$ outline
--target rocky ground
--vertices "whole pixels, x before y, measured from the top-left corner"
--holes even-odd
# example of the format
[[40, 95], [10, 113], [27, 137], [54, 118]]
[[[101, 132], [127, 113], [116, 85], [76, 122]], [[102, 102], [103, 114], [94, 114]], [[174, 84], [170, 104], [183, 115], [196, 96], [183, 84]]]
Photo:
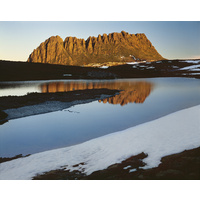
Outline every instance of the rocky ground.
[[139, 168], [145, 166], [145, 163], [141, 160], [149, 155], [142, 153], [138, 155], [129, 158], [120, 163], [115, 164], [110, 166], [106, 169], [94, 172], [88, 176], [78, 171], [65, 171], [64, 169], [60, 170], [53, 170], [37, 176], [32, 179], [35, 180], [200, 180], [200, 147], [195, 149], [190, 150], [186, 150], [180, 153], [167, 156], [161, 159], [161, 163], [158, 167], [144, 170], [144, 169]]
[[17, 155], [13, 157], [0, 157], [0, 163], [6, 162], [9, 161], [20, 158], [29, 156], [31, 154], [29, 154], [25, 156], [22, 155], [22, 154], [18, 154], [20, 155]]

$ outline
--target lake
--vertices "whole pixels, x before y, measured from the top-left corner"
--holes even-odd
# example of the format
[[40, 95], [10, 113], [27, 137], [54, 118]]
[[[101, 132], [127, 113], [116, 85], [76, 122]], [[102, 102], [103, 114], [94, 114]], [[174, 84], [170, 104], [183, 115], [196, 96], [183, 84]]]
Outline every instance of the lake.
[[7, 82], [1, 83], [0, 90], [0, 96], [17, 95], [26, 95], [27, 93], [36, 92], [42, 93], [65, 92], [76, 90], [93, 89], [107, 88], [108, 89], [117, 89], [121, 90], [119, 95], [90, 103], [78, 105], [59, 111], [11, 120], [7, 123], [0, 125], [0, 157], [11, 157], [20, 154], [26, 155], [44, 151], [73, 145], [114, 132], [126, 129], [158, 118], [179, 110], [200, 104], [200, 80], [196, 79], [182, 78], [149, 78], [147, 79], [132, 79], [110, 80], [77, 80], [39, 81], [15, 82]]

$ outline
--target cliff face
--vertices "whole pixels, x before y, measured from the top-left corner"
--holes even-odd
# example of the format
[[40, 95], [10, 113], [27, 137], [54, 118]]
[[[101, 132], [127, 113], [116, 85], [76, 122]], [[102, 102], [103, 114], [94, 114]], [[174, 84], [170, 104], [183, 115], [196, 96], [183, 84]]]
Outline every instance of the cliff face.
[[112, 33], [108, 34], [98, 35], [98, 37], [89, 37], [86, 41], [83, 39], [78, 39], [75, 37], [67, 37], [64, 41], [58, 36], [53, 36], [48, 39], [44, 42], [40, 44], [40, 46], [31, 53], [28, 59], [28, 62], [35, 62], [56, 64], [71, 65], [83, 65], [91, 63], [116, 62], [126, 61], [130, 61], [135, 59], [146, 60], [160, 60], [164, 58], [159, 54], [151, 43], [147, 38], [145, 34], [130, 34], [124, 31], [120, 33]]

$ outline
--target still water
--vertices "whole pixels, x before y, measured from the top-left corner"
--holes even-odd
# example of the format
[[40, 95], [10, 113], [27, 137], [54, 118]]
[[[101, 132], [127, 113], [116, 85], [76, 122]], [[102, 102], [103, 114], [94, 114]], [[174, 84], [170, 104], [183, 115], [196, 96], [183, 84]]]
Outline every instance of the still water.
[[196, 79], [176, 78], [152, 78], [148, 79], [138, 79], [91, 81], [82, 80], [62, 81], [41, 81], [14, 83], [5, 83], [1, 84], [0, 92], [1, 96], [14, 95], [24, 95], [30, 92], [39, 92], [43, 93], [50, 92], [65, 92], [74, 90], [93, 89], [101, 88], [116, 89], [122, 90], [119, 95], [99, 101], [95, 101], [87, 104], [78, 105], [59, 111], [12, 120], [0, 126], [0, 157], [7, 157], [14, 156], [18, 154], [30, 154], [77, 144], [107, 134], [118, 131], [153, 120], [176, 111], [194, 106], [200, 104], [200, 80]]

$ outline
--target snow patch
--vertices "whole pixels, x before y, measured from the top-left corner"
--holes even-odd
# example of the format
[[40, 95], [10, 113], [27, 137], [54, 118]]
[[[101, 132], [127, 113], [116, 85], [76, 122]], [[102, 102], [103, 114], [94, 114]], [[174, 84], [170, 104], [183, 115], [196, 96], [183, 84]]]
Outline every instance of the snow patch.
[[127, 64], [133, 65], [138, 64], [140, 63], [138, 62], [127, 62]]
[[130, 168], [129, 173], [137, 171], [137, 169], [131, 169]]
[[149, 68], [149, 66], [139, 65], [134, 65], [136, 66], [132, 66], [132, 68]]
[[132, 165], [130, 165], [125, 167], [122, 169], [126, 169], [125, 170], [132, 167], [130, 166]]
[[109, 66], [102, 66], [99, 68], [105, 69], [109, 68]]
[[200, 73], [190, 73], [190, 75], [200, 75]]
[[142, 63], [146, 63], [146, 61], [140, 61], [138, 62], [127, 62], [127, 64], [133, 65]]
[[185, 60], [181, 61], [178, 62], [185, 62], [189, 63], [198, 64], [200, 61], [200, 60]]
[[172, 66], [173, 68], [178, 69], [180, 67], [176, 66]]
[[140, 66], [136, 65], [134, 66], [132, 66], [132, 68], [136, 68]]
[[189, 71], [200, 71], [200, 68], [195, 68], [191, 70]]
[[200, 75], [200, 73], [184, 73], [181, 75]]
[[146, 68], [149, 66], [140, 65], [137, 67]]
[[[118, 163], [134, 155], [138, 155], [141, 151], [149, 155], [143, 160], [147, 165], [143, 167], [144, 169], [158, 166], [162, 157], [165, 156], [181, 152], [187, 149], [192, 149], [200, 146], [200, 128], [199, 124], [200, 116], [200, 105], [197, 106], [193, 107], [176, 112], [155, 120], [121, 131], [113, 133], [76, 145], [68, 147], [52, 150], [31, 155], [29, 157], [21, 158], [7, 162], [1, 164], [0, 171], [0, 179], [23, 179], [29, 179], [38, 174], [52, 170], [65, 168], [72, 171], [76, 169], [87, 174], [88, 175], [95, 171], [104, 169], [113, 164]], [[75, 168], [73, 166], [75, 165], [79, 165]], [[85, 163], [81, 165], [80, 163]]]
[[[189, 66], [179, 69], [182, 70], [191, 70], [191, 71], [199, 67], [200, 67], [200, 65], [191, 65], [193, 66]], [[200, 69], [199, 68], [199, 70], [200, 70]]]

